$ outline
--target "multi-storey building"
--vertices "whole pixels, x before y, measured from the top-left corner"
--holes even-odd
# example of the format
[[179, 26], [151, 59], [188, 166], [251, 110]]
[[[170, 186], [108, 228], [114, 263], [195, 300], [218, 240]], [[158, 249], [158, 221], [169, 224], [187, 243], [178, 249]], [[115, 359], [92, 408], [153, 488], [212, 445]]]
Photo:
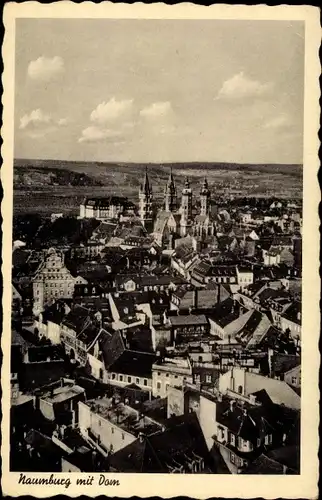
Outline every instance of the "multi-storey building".
[[65, 298], [65, 299], [73, 297], [74, 289], [75, 284], [87, 284], [86, 280], [80, 276], [74, 277], [67, 268], [64, 263], [64, 257], [63, 253], [54, 249], [50, 249], [40, 265], [33, 279], [33, 314], [37, 316], [43, 310], [45, 306], [51, 304], [54, 300]]

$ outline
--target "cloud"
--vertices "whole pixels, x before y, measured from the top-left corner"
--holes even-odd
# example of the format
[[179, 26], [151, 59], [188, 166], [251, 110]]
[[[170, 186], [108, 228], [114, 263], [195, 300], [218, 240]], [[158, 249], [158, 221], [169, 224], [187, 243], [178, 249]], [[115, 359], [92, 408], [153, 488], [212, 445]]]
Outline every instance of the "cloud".
[[79, 143], [86, 142], [97, 142], [106, 140], [110, 139], [119, 138], [122, 134], [122, 132], [118, 130], [113, 130], [99, 127], [95, 126], [89, 126], [82, 131], [82, 135], [78, 140]]
[[68, 122], [67, 118], [61, 118], [56, 120], [49, 114], [45, 113], [39, 108], [32, 111], [28, 114], [23, 115], [20, 119], [19, 129], [24, 130], [31, 138], [35, 138], [42, 137], [55, 130], [59, 127], [67, 124]]
[[260, 81], [254, 80], [246, 76], [244, 72], [240, 72], [232, 77], [225, 81], [220, 89], [216, 98], [217, 100], [228, 99], [237, 99], [257, 97], [265, 95], [271, 91], [272, 87], [272, 83], [261, 83]]
[[165, 101], [167, 102], [156, 102], [147, 107], [143, 108], [140, 112], [140, 116], [141, 116], [148, 119], [156, 119], [162, 118], [172, 113], [172, 107], [170, 101]]
[[67, 118], [60, 118], [57, 122], [58, 125], [61, 126], [67, 125], [69, 121]]
[[118, 101], [113, 97], [109, 101], [100, 103], [92, 112], [90, 116], [90, 120], [95, 123], [100, 124], [104, 124], [110, 121], [116, 120], [122, 117], [128, 116], [131, 112], [133, 107], [133, 99], [126, 100], [122, 100]]
[[280, 115], [275, 117], [269, 120], [264, 124], [264, 128], [275, 129], [279, 129], [288, 127], [292, 124], [291, 123], [290, 117], [286, 114], [282, 114]]
[[64, 62], [62, 58], [58, 56], [54, 56], [53, 58], [49, 58], [42, 56], [35, 60], [30, 62], [28, 66], [27, 73], [29, 77], [33, 80], [44, 81], [48, 81], [64, 72]]
[[40, 127], [44, 125], [44, 124], [48, 124], [52, 121], [52, 117], [50, 115], [46, 114], [40, 109], [38, 107], [38, 109], [31, 111], [29, 115], [27, 114], [26, 114], [20, 118], [20, 124], [19, 128], [21, 129], [25, 129], [29, 127]]

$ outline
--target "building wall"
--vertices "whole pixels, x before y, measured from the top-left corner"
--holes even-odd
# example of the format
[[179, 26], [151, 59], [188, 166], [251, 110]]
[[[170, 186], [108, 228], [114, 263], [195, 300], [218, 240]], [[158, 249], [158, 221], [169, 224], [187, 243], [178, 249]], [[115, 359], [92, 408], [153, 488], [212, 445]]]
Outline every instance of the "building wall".
[[199, 420], [202, 431], [207, 444], [208, 450], [212, 448], [214, 441], [213, 436], [217, 434], [216, 411], [216, 402], [212, 401], [201, 395], [200, 397]]
[[252, 372], [248, 372], [244, 369], [236, 367], [219, 377], [219, 391], [224, 393], [229, 389], [237, 394], [240, 394], [246, 396], [262, 389], [266, 390], [268, 394], [276, 404], [283, 404], [288, 407], [294, 409], [299, 410], [301, 406], [301, 400], [297, 393], [291, 389], [286, 382], [265, 377]]
[[90, 407], [83, 403], [79, 403], [79, 425], [80, 431], [84, 438], [88, 438], [88, 427], [95, 436], [100, 437], [100, 443], [108, 452], [113, 446], [112, 450], [115, 452], [123, 448], [133, 442], [137, 437], [115, 425], [98, 414], [91, 411]]
[[44, 399], [40, 398], [39, 404], [39, 408], [44, 417], [49, 420], [54, 421], [55, 419], [55, 414], [53, 404]]
[[78, 473], [82, 472], [79, 467], [76, 466], [68, 461], [68, 459], [65, 459], [63, 456], [62, 459], [62, 463], [61, 461], [62, 467], [62, 472], [65, 473], [74, 472]]
[[47, 337], [54, 345], [60, 344], [61, 339], [60, 338], [60, 325], [52, 322], [50, 321], [48, 321], [47, 326]]
[[301, 325], [297, 324], [282, 316], [281, 317], [280, 325], [284, 333], [288, 328], [290, 331], [291, 335], [293, 339], [297, 339], [297, 337], [301, 338]]
[[106, 376], [105, 371], [105, 367], [103, 362], [94, 356], [90, 354], [87, 354], [87, 360], [91, 368], [91, 375], [97, 379], [103, 381]]
[[297, 366], [295, 367], [284, 374], [284, 381], [288, 384], [297, 388], [301, 387], [301, 366]]
[[182, 389], [174, 388], [176, 387], [169, 386], [168, 390], [167, 405], [167, 418], [169, 418], [173, 415], [179, 416], [184, 414], [185, 410], [184, 399], [184, 393]]
[[148, 391], [152, 391], [152, 379], [149, 377], [142, 377], [134, 375], [125, 374], [112, 372], [105, 372], [104, 382], [120, 387], [124, 387], [130, 384], [134, 383], [139, 386], [143, 390]]
[[180, 372], [179, 370], [175, 372], [169, 370], [161, 369], [156, 367], [152, 369], [152, 392], [153, 396], [163, 398], [167, 397], [168, 393], [168, 387], [170, 386], [183, 387], [185, 382], [193, 383], [192, 377], [192, 373], [187, 370]]
[[70, 273], [64, 264], [62, 256], [54, 251], [52, 251], [45, 259], [40, 270], [34, 279], [33, 284], [33, 311], [36, 316], [44, 309], [44, 306], [59, 298], [72, 298], [74, 291], [74, 287], [76, 283], [86, 283], [86, 280], [80, 277], [74, 278]]

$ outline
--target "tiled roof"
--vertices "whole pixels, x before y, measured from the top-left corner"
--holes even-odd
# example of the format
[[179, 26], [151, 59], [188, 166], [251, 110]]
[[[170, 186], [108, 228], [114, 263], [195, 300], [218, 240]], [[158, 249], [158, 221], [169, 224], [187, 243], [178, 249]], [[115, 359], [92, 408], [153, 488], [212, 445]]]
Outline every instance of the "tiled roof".
[[299, 446], [293, 445], [291, 446], [285, 446], [272, 450], [267, 453], [267, 457], [285, 466], [294, 471], [294, 473], [300, 473], [300, 450]]
[[171, 326], [175, 327], [189, 325], [207, 325], [208, 321], [205, 315], [179, 315], [177, 316], [170, 316], [169, 319]]
[[109, 371], [129, 375], [151, 378], [152, 374], [152, 366], [157, 358], [154, 354], [136, 351], [128, 350], [124, 350], [123, 352], [115, 361], [109, 368]]
[[286, 310], [283, 315], [284, 318], [297, 324], [300, 325], [301, 323], [300, 314], [301, 316], [301, 303], [298, 301], [294, 301]]
[[68, 315], [63, 319], [62, 323], [67, 327], [77, 332], [75, 333], [80, 333], [83, 329], [89, 320], [90, 316], [90, 311], [83, 307], [76, 304], [72, 308]]
[[279, 463], [265, 455], [261, 454], [258, 458], [255, 459], [245, 471], [243, 471], [244, 474], [271, 475], [282, 475], [286, 473], [285, 467]]
[[272, 375], [276, 375], [278, 376], [283, 374], [287, 372], [293, 368], [300, 365], [301, 359], [300, 361], [300, 356], [296, 355], [279, 353], [275, 353], [271, 359], [271, 365]]
[[120, 450], [110, 457], [110, 464], [113, 469], [124, 472], [160, 472], [170, 472], [171, 468], [183, 466], [188, 473], [188, 462], [200, 457], [204, 460], [206, 468], [205, 472], [213, 472], [209, 464], [213, 465], [208, 450], [198, 419], [194, 413], [190, 413], [185, 415], [168, 420], [168, 426], [166, 430], [158, 432], [151, 436], [140, 438], [124, 448]]

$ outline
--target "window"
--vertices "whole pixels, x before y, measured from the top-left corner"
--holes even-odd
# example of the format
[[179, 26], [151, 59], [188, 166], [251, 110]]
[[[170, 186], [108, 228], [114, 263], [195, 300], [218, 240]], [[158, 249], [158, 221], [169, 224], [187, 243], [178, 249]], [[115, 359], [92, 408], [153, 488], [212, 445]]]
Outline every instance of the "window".
[[128, 376], [128, 380], [127, 378], [129, 384], [130, 382], [131, 384], [132, 379], [131, 376]]
[[235, 464], [235, 458], [236, 458], [234, 453], [230, 453], [230, 459], [231, 463]]
[[235, 435], [231, 433], [230, 436], [230, 444], [233, 446], [235, 446], [236, 442], [235, 437]]
[[144, 379], [144, 386], [147, 386], [147, 379]]
[[122, 440], [124, 440], [124, 433], [122, 433]]
[[268, 445], [272, 443], [272, 435], [266, 435], [265, 438], [265, 445]]
[[259, 438], [257, 438], [257, 447], [260, 447], [261, 445], [261, 439]]
[[101, 420], [98, 420], [98, 424], [100, 428], [101, 426]]
[[206, 381], [207, 383], [211, 383], [212, 382], [212, 378], [211, 375], [207, 374], [209, 375], [206, 375]]
[[115, 379], [116, 378], [116, 374], [114, 373], [112, 373], [111, 376], [112, 379]]
[[238, 387], [238, 393], [241, 394], [243, 393], [243, 388], [240, 384]]
[[157, 382], [157, 389], [160, 390], [161, 388], [161, 383], [159, 382]]
[[112, 426], [111, 430], [111, 433], [114, 434], [114, 428]]
[[136, 384], [139, 384], [140, 383], [140, 379], [138, 378], [136, 378]]
[[119, 375], [119, 380], [122, 381], [123, 381], [123, 375]]
[[296, 385], [297, 382], [297, 378], [296, 377], [292, 377], [291, 382], [293, 385]]

